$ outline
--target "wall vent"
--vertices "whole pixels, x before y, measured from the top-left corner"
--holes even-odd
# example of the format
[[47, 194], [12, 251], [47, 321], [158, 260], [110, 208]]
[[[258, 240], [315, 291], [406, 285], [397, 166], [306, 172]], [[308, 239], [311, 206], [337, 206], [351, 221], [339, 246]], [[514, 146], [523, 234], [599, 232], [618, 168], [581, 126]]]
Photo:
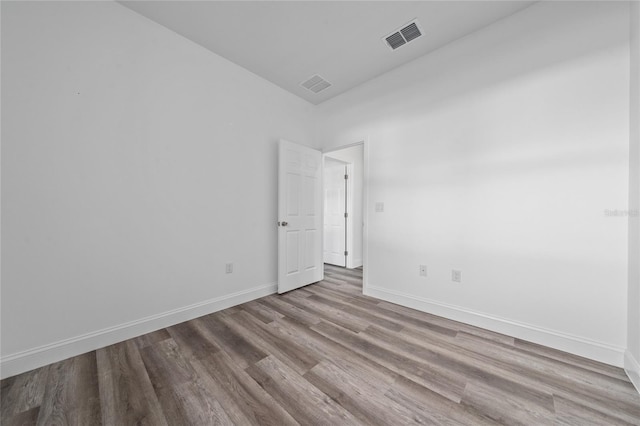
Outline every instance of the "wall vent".
[[310, 78], [302, 82], [301, 86], [315, 93], [318, 93], [326, 89], [332, 85], [323, 78], [318, 75], [315, 75]]
[[413, 21], [406, 25], [396, 30], [385, 37], [384, 38], [385, 43], [393, 50], [395, 50], [400, 47], [414, 40], [422, 35], [422, 31], [421, 31], [417, 20], [413, 20]]

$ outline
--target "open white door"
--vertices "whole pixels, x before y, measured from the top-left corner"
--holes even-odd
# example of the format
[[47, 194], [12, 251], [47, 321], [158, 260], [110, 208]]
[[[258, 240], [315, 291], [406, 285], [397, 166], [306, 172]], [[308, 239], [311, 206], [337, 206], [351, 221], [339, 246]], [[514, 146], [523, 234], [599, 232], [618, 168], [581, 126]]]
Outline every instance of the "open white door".
[[286, 141], [280, 139], [279, 148], [278, 206], [278, 293], [283, 293], [323, 279], [322, 244], [322, 157], [320, 151]]

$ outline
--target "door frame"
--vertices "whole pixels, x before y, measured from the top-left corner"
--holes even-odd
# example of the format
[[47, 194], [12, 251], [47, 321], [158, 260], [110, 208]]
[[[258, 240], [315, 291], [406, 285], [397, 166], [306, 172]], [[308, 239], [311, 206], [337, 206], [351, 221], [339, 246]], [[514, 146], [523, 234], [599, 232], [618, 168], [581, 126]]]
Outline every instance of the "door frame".
[[345, 181], [345, 211], [348, 213], [345, 221], [345, 250], [349, 253], [346, 257], [345, 262], [345, 267], [349, 269], [349, 264], [353, 262], [354, 245], [353, 238], [349, 238], [349, 230], [352, 230], [354, 226], [353, 219], [354, 204], [353, 193], [354, 188], [353, 185], [353, 179], [351, 178], [353, 174], [353, 163], [345, 163], [346, 174], [350, 177]]
[[[369, 239], [368, 235], [370, 207], [369, 204], [370, 197], [369, 190], [369, 170], [370, 148], [370, 142], [368, 134], [367, 136], [357, 139], [356, 142], [349, 142], [322, 149], [322, 155], [329, 153], [360, 145], [363, 145], [363, 197], [362, 216], [363, 224], [362, 240], [363, 260], [363, 293], [366, 294], [369, 285], [368, 280], [369, 251], [368, 246]], [[323, 210], [324, 212], [324, 203]]]

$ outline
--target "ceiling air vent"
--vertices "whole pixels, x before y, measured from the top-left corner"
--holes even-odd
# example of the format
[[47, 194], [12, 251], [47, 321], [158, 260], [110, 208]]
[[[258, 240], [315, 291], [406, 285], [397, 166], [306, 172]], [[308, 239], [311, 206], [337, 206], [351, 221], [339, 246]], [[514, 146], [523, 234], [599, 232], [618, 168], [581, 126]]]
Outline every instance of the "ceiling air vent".
[[318, 93], [326, 89], [332, 85], [330, 83], [318, 75], [314, 75], [314, 76], [305, 81], [301, 83], [301, 86], [315, 93]]
[[400, 32], [396, 32], [391, 35], [385, 38], [389, 46], [394, 50], [403, 45], [407, 43], [406, 42]]
[[422, 33], [418, 25], [417, 19], [414, 21], [384, 37], [386, 44], [393, 50], [394, 50], [404, 45], [421, 36]]

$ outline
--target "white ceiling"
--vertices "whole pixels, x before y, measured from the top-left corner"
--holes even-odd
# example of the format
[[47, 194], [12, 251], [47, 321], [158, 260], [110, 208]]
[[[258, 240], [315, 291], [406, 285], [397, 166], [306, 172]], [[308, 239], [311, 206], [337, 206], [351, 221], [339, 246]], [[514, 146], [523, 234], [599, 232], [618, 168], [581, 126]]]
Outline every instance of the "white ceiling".
[[[123, 5], [197, 43], [221, 56], [314, 104], [318, 104], [470, 33], [529, 6], [534, 1], [120, 1]], [[382, 38], [414, 19], [418, 19], [424, 35], [392, 52]], [[300, 83], [317, 73], [333, 85], [327, 89], [316, 94], [300, 86]]]

